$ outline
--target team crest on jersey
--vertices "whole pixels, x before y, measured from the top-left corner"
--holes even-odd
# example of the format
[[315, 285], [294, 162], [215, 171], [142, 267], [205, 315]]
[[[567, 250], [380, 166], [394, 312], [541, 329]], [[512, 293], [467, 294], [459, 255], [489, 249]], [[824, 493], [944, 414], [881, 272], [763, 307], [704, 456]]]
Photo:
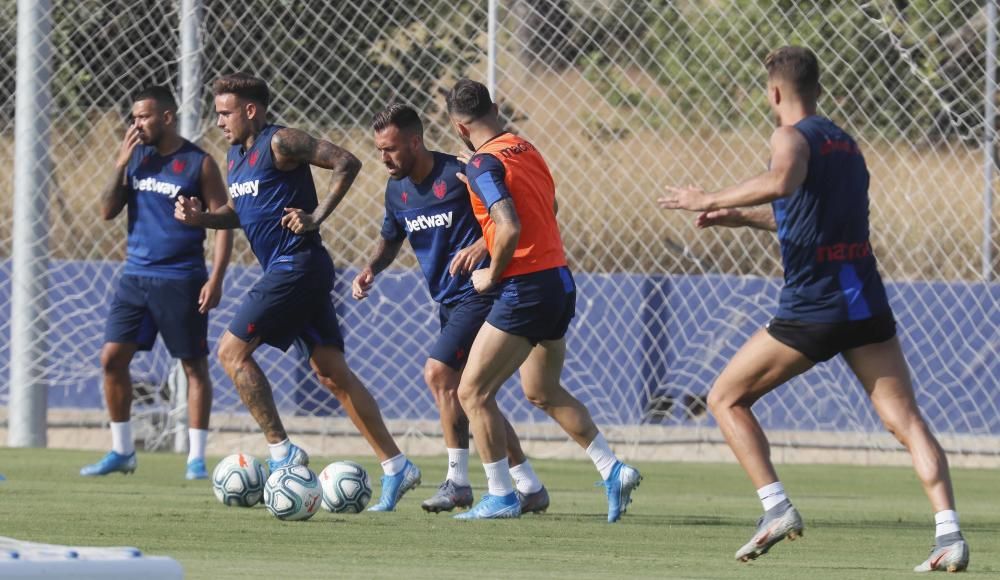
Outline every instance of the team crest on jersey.
[[259, 152], [258, 151], [254, 151], [250, 154], [249, 159], [249, 164], [251, 167], [255, 166], [258, 160], [259, 156]]
[[406, 204], [408, 199], [408, 194], [405, 190], [401, 193], [401, 197], [403, 204]]
[[482, 157], [477, 157], [473, 159], [472, 158], [471, 163], [478, 169], [480, 166], [482, 161]]
[[439, 199], [443, 199], [447, 192], [447, 186], [443, 180], [436, 180], [433, 185], [433, 190], [435, 197]]
[[173, 172], [179, 174], [183, 172], [186, 166], [186, 161], [179, 159], [175, 159], [172, 163], [171, 168]]

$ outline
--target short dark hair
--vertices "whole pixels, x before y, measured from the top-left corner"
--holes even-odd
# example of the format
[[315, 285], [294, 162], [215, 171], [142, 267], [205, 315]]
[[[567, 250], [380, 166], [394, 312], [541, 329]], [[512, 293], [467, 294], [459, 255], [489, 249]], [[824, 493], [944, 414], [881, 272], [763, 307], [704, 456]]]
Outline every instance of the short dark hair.
[[406, 104], [394, 102], [385, 109], [374, 116], [372, 123], [372, 129], [376, 132], [380, 132], [391, 126], [403, 131], [418, 135], [423, 135], [423, 125], [419, 115], [414, 108]]
[[244, 72], [238, 72], [232, 74], [221, 76], [214, 81], [212, 87], [214, 96], [225, 94], [234, 94], [239, 97], [254, 102], [266, 108], [269, 103], [270, 94], [267, 84], [264, 80]]
[[765, 59], [764, 64], [770, 78], [783, 80], [792, 84], [798, 94], [802, 96], [818, 96], [819, 90], [819, 66], [817, 58], [813, 52], [807, 48], [799, 46], [784, 46], [771, 52]]
[[493, 103], [490, 93], [485, 85], [467, 78], [459, 80], [448, 94], [446, 100], [449, 114], [464, 116], [474, 120], [483, 117], [491, 111]]
[[160, 85], [151, 85], [143, 88], [132, 96], [132, 102], [136, 103], [143, 100], [154, 100], [161, 111], [166, 111], [168, 110], [176, 112], [178, 108], [177, 103], [171, 91], [168, 87]]

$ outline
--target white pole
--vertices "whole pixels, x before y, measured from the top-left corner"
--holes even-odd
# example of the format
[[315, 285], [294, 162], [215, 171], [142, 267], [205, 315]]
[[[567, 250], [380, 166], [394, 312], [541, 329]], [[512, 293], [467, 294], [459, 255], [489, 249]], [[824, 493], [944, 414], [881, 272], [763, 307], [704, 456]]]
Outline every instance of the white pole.
[[982, 260], [982, 274], [984, 281], [989, 282], [993, 279], [992, 257], [993, 185], [996, 160], [996, 132], [995, 128], [996, 118], [995, 100], [996, 96], [997, 0], [987, 0], [987, 32], [985, 65], [986, 69], [985, 80], [984, 143], [984, 176], [985, 180], [983, 198], [984, 210], [983, 219]]
[[17, 34], [15, 131], [13, 257], [11, 315], [11, 356], [8, 445], [12, 447], [45, 447], [47, 443], [47, 390], [40, 378], [40, 362], [44, 357], [44, 345], [48, 258], [48, 191], [51, 168], [49, 155], [50, 121], [51, 37], [51, 0], [17, 0]]
[[[180, 90], [179, 131], [182, 137], [192, 141], [197, 138], [200, 118], [201, 92], [201, 54], [200, 27], [202, 15], [202, 0], [180, 0]], [[176, 388], [183, 386], [184, 392], [171, 393], [175, 404], [174, 412], [170, 415], [175, 418], [173, 448], [176, 453], [187, 453], [189, 441], [187, 429], [187, 409], [188, 399], [186, 391], [188, 384], [185, 376], [183, 380], [176, 380], [172, 386]], [[175, 362], [170, 376], [184, 375], [179, 360]]]
[[497, 30], [497, 0], [488, 0], [488, 38], [487, 55], [488, 59], [487, 82], [487, 87], [494, 101], [496, 100], [496, 52]]
[[200, 27], [202, 15], [202, 0], [180, 0], [180, 94], [179, 129], [181, 136], [191, 141], [196, 140], [200, 118], [201, 98], [201, 54]]

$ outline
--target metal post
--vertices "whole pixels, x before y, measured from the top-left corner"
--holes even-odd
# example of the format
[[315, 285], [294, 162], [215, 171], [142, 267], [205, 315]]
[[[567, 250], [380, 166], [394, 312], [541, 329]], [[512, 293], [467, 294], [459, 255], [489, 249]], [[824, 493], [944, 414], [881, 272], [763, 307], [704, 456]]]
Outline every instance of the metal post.
[[[202, 0], [180, 0], [180, 89], [179, 132], [182, 137], [192, 141], [198, 137], [201, 103], [201, 50], [200, 27], [202, 19]], [[187, 409], [188, 399], [186, 391], [188, 384], [185, 376], [182, 380], [175, 381], [174, 388], [183, 388], [184, 392], [171, 393], [175, 406], [171, 415], [174, 419], [174, 451], [178, 453], [187, 453], [189, 441], [187, 426]], [[184, 376], [179, 361], [175, 361], [171, 376]]]
[[487, 88], [495, 102], [496, 96], [496, 63], [497, 19], [497, 0], [488, 0], [488, 24], [487, 55], [488, 59], [487, 64]]
[[180, 0], [180, 91], [179, 132], [185, 139], [194, 140], [197, 136], [200, 118], [201, 98], [201, 52], [200, 29], [202, 14], [202, 0]]
[[52, 27], [51, 0], [17, 0], [17, 33], [15, 134], [13, 254], [11, 317], [11, 356], [8, 445], [12, 447], [45, 447], [47, 442], [47, 390], [40, 378], [39, 363], [44, 357], [44, 345], [48, 258], [48, 191], [51, 168], [49, 153], [50, 128], [51, 32]]
[[992, 257], [993, 187], [996, 159], [996, 108], [995, 104], [996, 94], [997, 8], [997, 0], [986, 0], [987, 25], [985, 67], [986, 71], [985, 77], [984, 143], [984, 183], [983, 204], [982, 274], [984, 281], [989, 282], [993, 279]]

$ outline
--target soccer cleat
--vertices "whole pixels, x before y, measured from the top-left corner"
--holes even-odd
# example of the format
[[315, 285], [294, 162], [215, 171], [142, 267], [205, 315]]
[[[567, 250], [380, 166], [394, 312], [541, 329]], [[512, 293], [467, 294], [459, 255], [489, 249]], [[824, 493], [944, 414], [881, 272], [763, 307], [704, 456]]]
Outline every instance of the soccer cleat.
[[954, 533], [939, 537], [927, 560], [914, 568], [914, 572], [929, 572], [936, 571], [959, 572], [966, 570], [969, 564], [970, 550], [961, 533]]
[[208, 479], [208, 475], [204, 458], [196, 458], [188, 461], [186, 471], [186, 480], [199, 480]]
[[135, 451], [129, 455], [124, 455], [111, 451], [98, 462], [84, 467], [80, 471], [80, 476], [101, 476], [116, 472], [120, 472], [124, 474], [134, 473], [137, 467], [137, 460]]
[[474, 499], [472, 489], [470, 485], [462, 486], [457, 485], [451, 480], [447, 478], [439, 487], [436, 493], [430, 498], [422, 502], [421, 506], [424, 511], [431, 513], [438, 513], [442, 511], [451, 511], [455, 508], [470, 508], [473, 504]]
[[395, 511], [396, 505], [406, 492], [421, 484], [421, 473], [418, 467], [407, 460], [402, 471], [392, 476], [384, 475], [381, 479], [381, 495], [378, 503], [368, 509], [368, 511], [379, 512]]
[[619, 520], [626, 511], [628, 506], [632, 502], [631, 495], [633, 490], [639, 486], [642, 478], [638, 470], [619, 461], [615, 463], [609, 477], [602, 483], [606, 489], [608, 501], [608, 522], [613, 523]]
[[741, 562], [747, 562], [767, 553], [771, 547], [787, 537], [791, 541], [803, 536], [804, 526], [801, 516], [788, 500], [784, 501], [766, 512], [758, 521], [756, 532], [752, 538], [736, 552], [735, 559]]
[[521, 514], [520, 503], [517, 492], [513, 492], [505, 496], [495, 496], [487, 494], [483, 496], [478, 504], [469, 511], [453, 516], [455, 519], [466, 520], [491, 519], [499, 519], [518, 518]]
[[548, 492], [543, 485], [538, 491], [528, 494], [522, 494], [519, 490], [517, 493], [520, 505], [520, 510], [521, 514], [534, 513], [543, 513], [548, 509], [550, 502]]
[[309, 456], [304, 450], [293, 444], [290, 444], [290, 448], [288, 454], [281, 460], [268, 459], [268, 465], [270, 472], [274, 472], [277, 468], [293, 465], [299, 465], [308, 466], [309, 462]]

